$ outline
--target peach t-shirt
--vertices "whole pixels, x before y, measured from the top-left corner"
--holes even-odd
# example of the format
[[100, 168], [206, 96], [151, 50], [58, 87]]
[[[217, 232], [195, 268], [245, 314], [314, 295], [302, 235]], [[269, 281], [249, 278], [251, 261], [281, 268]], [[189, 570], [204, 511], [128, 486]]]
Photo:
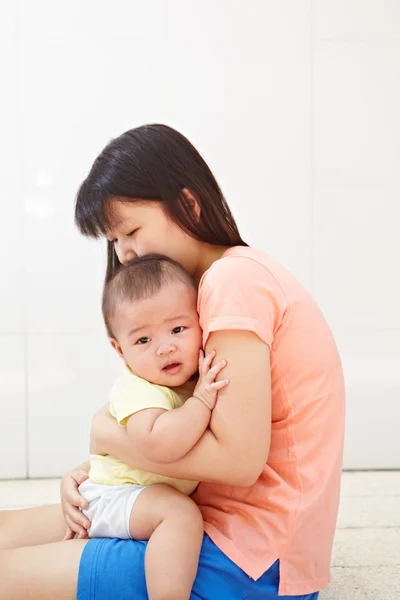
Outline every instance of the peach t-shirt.
[[205, 346], [210, 332], [224, 330], [248, 330], [258, 335], [270, 348], [272, 405], [271, 444], [268, 460], [257, 482], [251, 487], [246, 488], [207, 483], [201, 483], [194, 497], [203, 514], [207, 534], [227, 556], [253, 579], [258, 579], [276, 560], [280, 560], [280, 595], [299, 595], [312, 593], [326, 587], [330, 579], [330, 561], [339, 500], [344, 430], [345, 396], [342, 366], [332, 334], [323, 316], [311, 297], [294, 276], [262, 252], [246, 247], [230, 248], [203, 276], [199, 288], [198, 308]]

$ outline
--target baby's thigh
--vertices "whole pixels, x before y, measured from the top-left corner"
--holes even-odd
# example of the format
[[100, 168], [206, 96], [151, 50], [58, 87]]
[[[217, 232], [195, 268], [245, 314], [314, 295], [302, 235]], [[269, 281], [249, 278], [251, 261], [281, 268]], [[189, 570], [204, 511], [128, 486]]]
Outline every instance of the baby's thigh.
[[159, 525], [167, 520], [170, 522], [171, 526], [175, 525], [181, 528], [190, 524], [192, 529], [194, 524], [202, 527], [203, 522], [201, 513], [195, 502], [189, 497], [183, 494], [174, 488], [166, 484], [154, 484], [143, 489], [138, 496], [135, 501], [132, 508], [130, 518], [130, 532], [133, 539], [138, 540], [149, 540], [154, 531]]

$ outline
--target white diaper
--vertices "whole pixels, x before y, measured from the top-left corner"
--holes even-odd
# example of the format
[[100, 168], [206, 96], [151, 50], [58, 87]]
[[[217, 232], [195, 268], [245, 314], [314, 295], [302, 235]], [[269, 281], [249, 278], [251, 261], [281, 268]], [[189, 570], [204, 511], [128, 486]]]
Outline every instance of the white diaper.
[[119, 486], [110, 486], [97, 484], [89, 479], [79, 486], [79, 493], [88, 501], [89, 505], [88, 509], [82, 511], [85, 516], [91, 521], [91, 526], [88, 532], [89, 537], [94, 538], [108, 538], [131, 539], [130, 530], [130, 516], [133, 505], [141, 491], [146, 488], [140, 485], [130, 484]]

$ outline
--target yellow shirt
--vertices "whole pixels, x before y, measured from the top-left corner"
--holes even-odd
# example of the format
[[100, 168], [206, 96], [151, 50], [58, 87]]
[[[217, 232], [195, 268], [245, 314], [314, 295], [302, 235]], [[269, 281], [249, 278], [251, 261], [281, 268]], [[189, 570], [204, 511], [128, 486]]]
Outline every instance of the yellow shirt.
[[[150, 383], [134, 374], [125, 364], [122, 373], [113, 386], [110, 393], [110, 413], [117, 420], [119, 424], [124, 426], [129, 416], [144, 409], [157, 408], [169, 410], [181, 407], [184, 401], [177, 393], [166, 387]], [[134, 484], [146, 486], [158, 483], [165, 483], [174, 487], [183, 493], [189, 495], [196, 489], [198, 482], [169, 478], [128, 466], [115, 457], [111, 456], [91, 455], [90, 459], [91, 463], [89, 477], [93, 482], [104, 485], [117, 486], [128, 484]]]

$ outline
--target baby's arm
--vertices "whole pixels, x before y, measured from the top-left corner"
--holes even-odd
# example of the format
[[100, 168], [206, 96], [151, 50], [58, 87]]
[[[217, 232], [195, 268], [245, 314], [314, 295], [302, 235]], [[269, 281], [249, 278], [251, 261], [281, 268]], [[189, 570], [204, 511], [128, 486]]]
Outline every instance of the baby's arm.
[[215, 379], [218, 374], [226, 365], [226, 361], [222, 361], [211, 367], [215, 353], [210, 353], [206, 358], [201, 351], [199, 366], [199, 380], [191, 397], [179, 408], [170, 411], [158, 408], [146, 409], [134, 414], [128, 418], [126, 426], [128, 435], [143, 456], [154, 462], [160, 463], [170, 463], [180, 459], [188, 453], [199, 440], [209, 425], [212, 411], [216, 403], [218, 391], [229, 383], [226, 379], [216, 382]]

